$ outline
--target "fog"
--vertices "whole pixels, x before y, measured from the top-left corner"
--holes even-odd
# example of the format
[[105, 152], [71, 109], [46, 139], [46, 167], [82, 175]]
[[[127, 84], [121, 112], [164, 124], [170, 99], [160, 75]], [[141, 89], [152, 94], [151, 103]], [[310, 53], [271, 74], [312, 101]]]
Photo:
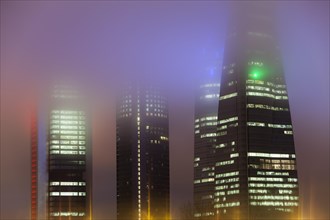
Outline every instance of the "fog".
[[[193, 177], [193, 154], [194, 92], [198, 84], [209, 72], [210, 66], [216, 65], [220, 66], [223, 58], [227, 19], [229, 15], [229, 3], [224, 1], [134, 2], [110, 2], [106, 1], [92, 2], [51, 2], [1, 1], [1, 171], [1, 219], [28, 219], [30, 213], [30, 114], [39, 96], [45, 92], [50, 82], [71, 78], [83, 84], [91, 99], [89, 103], [92, 110], [92, 129], [94, 169], [94, 197], [93, 202], [95, 219], [116, 218], [115, 158], [115, 102], [116, 90], [126, 81], [136, 80], [161, 83], [168, 89], [170, 122], [170, 147], [171, 215], [176, 218], [180, 213], [180, 207], [192, 201]], [[305, 219], [329, 219], [329, 15], [329, 1], [281, 1], [276, 4], [279, 41], [287, 84], [296, 148], [302, 210]]]

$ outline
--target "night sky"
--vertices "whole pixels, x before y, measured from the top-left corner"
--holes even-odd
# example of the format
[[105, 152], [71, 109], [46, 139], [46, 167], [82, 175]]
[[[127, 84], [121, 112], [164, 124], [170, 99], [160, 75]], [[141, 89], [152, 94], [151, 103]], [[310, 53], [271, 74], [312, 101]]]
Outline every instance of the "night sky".
[[[192, 201], [193, 175], [194, 97], [199, 80], [209, 74], [207, 70], [210, 65], [221, 62], [224, 50], [224, 40], [228, 10], [228, 3], [224, 1], [180, 1], [144, 2], [128, 1], [122, 2], [112, 1], [54, 2], [1, 1], [1, 164], [1, 219], [28, 219], [30, 214], [30, 115], [36, 99], [47, 81], [69, 75], [85, 83], [86, 89], [92, 95], [92, 127], [94, 170], [94, 219], [110, 219], [116, 217], [115, 116], [115, 91], [119, 83], [129, 79], [152, 80], [161, 80], [169, 89], [170, 132], [171, 212], [173, 217], [179, 216], [181, 206]], [[288, 89], [296, 148], [302, 210], [305, 219], [329, 219], [329, 25], [329, 1], [279, 1], [278, 5], [278, 20], [279, 40]]]

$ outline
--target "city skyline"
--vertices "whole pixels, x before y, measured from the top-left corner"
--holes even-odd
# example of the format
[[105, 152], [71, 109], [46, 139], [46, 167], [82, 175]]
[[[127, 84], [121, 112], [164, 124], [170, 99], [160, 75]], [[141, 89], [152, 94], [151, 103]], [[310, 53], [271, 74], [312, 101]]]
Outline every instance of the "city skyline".
[[[20, 219], [29, 217], [30, 188], [25, 183], [29, 182], [30, 113], [35, 89], [52, 77], [60, 77], [67, 73], [89, 83], [87, 89], [92, 91], [94, 98], [91, 103], [94, 107], [93, 115], [94, 173], [94, 218], [106, 217], [115, 218], [115, 161], [115, 133], [114, 94], [119, 80], [130, 78], [157, 78], [163, 80], [169, 89], [169, 99], [171, 178], [171, 215], [178, 216], [182, 205], [192, 201], [193, 175], [193, 136], [194, 118], [193, 114], [194, 98], [193, 92], [206, 64], [204, 51], [218, 52], [222, 58], [227, 12], [227, 5], [222, 2], [191, 2], [153, 3], [141, 2], [107, 3], [58, 3], [54, 2], [42, 3], [28, 2], [21, 6], [16, 3], [1, 2], [1, 218], [13, 218]], [[326, 207], [329, 203], [329, 176], [323, 174], [328, 172], [329, 94], [329, 53], [327, 49], [329, 45], [329, 2], [282, 2], [280, 6], [280, 42], [291, 108], [295, 137], [297, 155], [303, 215], [309, 217], [325, 218], [330, 214]], [[109, 174], [105, 179], [104, 173]]]

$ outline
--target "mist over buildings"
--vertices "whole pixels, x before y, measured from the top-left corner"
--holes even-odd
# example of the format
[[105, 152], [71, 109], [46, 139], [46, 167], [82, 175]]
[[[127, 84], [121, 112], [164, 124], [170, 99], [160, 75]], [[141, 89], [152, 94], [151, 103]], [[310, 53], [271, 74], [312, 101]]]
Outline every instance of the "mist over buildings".
[[[88, 94], [88, 103], [92, 112], [92, 130], [94, 169], [94, 218], [116, 218], [115, 112], [115, 100], [117, 92], [126, 81], [137, 81], [162, 84], [168, 91], [170, 123], [170, 151], [171, 211], [172, 216], [178, 216], [182, 205], [192, 201], [194, 101], [196, 88], [201, 81], [210, 74], [220, 75], [230, 6], [227, 2], [201, 2], [197, 1], [185, 2], [41, 2], [1, 2], [1, 194], [1, 219], [25, 219], [29, 218], [30, 197], [30, 114], [40, 96], [44, 96], [52, 83], [57, 81], [76, 82], [83, 86], [84, 93]], [[321, 1], [282, 1], [276, 3], [277, 11], [278, 40], [287, 83], [294, 130], [303, 213], [306, 218], [329, 218], [329, 20], [329, 2]]]

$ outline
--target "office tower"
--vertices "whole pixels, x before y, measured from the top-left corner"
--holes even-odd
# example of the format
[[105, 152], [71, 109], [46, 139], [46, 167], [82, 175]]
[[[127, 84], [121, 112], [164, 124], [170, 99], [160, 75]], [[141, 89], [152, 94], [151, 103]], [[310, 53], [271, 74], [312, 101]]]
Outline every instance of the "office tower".
[[216, 139], [217, 120], [220, 84], [220, 79], [219, 68], [217, 64], [207, 67], [207, 73], [203, 75], [203, 83], [200, 84], [195, 99], [195, 121], [194, 152], [194, 217], [201, 219], [214, 219], [214, 191], [214, 155]]
[[274, 10], [265, 3], [260, 2], [249, 4], [240, 2], [236, 7], [228, 26], [223, 65], [220, 94], [219, 105], [215, 171], [215, 208], [218, 219], [296, 219], [298, 215], [298, 184], [294, 143], [291, 119], [286, 85], [274, 28]]
[[134, 84], [127, 87], [118, 98], [116, 122], [117, 142], [117, 219], [168, 219], [170, 206], [169, 205], [169, 134], [168, 108], [166, 98], [156, 87], [138, 85]]
[[52, 92], [50, 102], [42, 103], [40, 108], [35, 112], [32, 124], [32, 192], [31, 219], [90, 219], [92, 215], [92, 151], [90, 143], [90, 136], [88, 114], [81, 97], [73, 87], [62, 85], [57, 85]]

